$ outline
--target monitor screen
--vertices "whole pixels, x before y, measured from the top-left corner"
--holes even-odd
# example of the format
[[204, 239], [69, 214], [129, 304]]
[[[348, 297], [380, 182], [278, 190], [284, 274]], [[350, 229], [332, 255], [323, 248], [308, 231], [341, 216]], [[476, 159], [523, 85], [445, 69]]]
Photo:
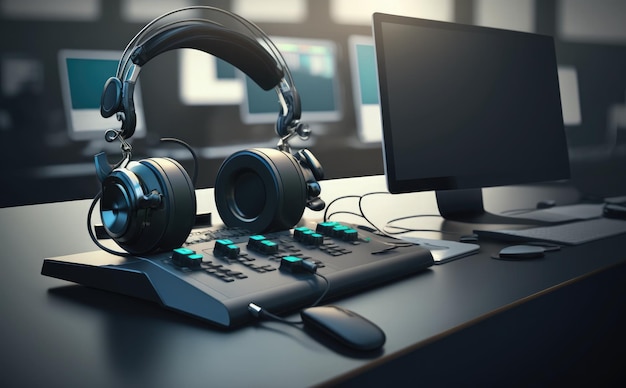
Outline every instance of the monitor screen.
[[[309, 122], [322, 122], [337, 121], [341, 119], [340, 96], [336, 65], [336, 48], [335, 43], [329, 40], [318, 40], [298, 38], [270, 37], [283, 56], [292, 74], [295, 86], [300, 95], [302, 108], [302, 121]], [[245, 97], [240, 109], [242, 121], [247, 124], [266, 123], [272, 123], [276, 121], [280, 107], [275, 90], [266, 91], [262, 89], [248, 77], [244, 75], [245, 79], [244, 87]]]
[[[65, 112], [70, 137], [75, 140], [90, 140], [100, 138], [104, 139], [104, 134], [107, 129], [114, 128], [120, 128], [120, 123], [115, 116], [104, 119], [100, 113], [100, 99], [105, 82], [108, 78], [116, 75], [117, 66], [122, 52], [93, 50], [61, 50], [58, 55], [61, 85]], [[137, 82], [134, 93], [134, 99], [137, 118], [137, 122], [134, 137], [140, 137], [145, 135], [145, 124], [140, 86]]]
[[569, 161], [562, 114], [554, 43], [552, 37], [535, 34], [382, 14], [376, 13], [373, 18], [383, 126], [383, 142], [385, 169], [389, 190], [394, 193], [416, 191], [466, 189], [564, 179], [569, 177]]
[[217, 57], [210, 55], [200, 50], [190, 49], [181, 49], [179, 53], [179, 96], [184, 105], [240, 105], [243, 98], [243, 81], [236, 75], [235, 67]]
[[360, 140], [365, 143], [379, 143], [382, 138], [382, 129], [378, 85], [378, 80], [376, 66], [376, 58], [373, 38], [369, 36], [353, 35], [349, 37], [350, 62], [353, 90], [353, 99], [355, 107], [355, 114], [357, 126], [357, 133]]

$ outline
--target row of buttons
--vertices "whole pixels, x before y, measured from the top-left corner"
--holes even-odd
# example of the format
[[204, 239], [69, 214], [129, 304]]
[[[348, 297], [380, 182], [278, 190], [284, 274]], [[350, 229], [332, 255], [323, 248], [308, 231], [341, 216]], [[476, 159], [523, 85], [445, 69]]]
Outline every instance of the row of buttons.
[[227, 257], [229, 259], [234, 260], [240, 255], [240, 250], [239, 246], [235, 244], [232, 240], [226, 239], [219, 239], [221, 240], [216, 240], [213, 251], [214, 255]]
[[227, 282], [231, 282], [237, 279], [244, 279], [248, 277], [248, 276], [238, 271], [234, 271], [230, 269], [225, 267], [221, 264], [215, 264], [210, 261], [202, 264], [202, 266], [207, 274], [212, 275], [222, 280]]
[[180, 267], [184, 267], [192, 269], [199, 268], [202, 262], [203, 256], [188, 248], [181, 247], [173, 250], [171, 258], [172, 262], [176, 265]]
[[[179, 267], [189, 270], [203, 269], [208, 274], [227, 282], [231, 282], [237, 279], [244, 279], [249, 277], [243, 273], [231, 269], [221, 264], [216, 264], [211, 261], [202, 261], [203, 256], [190, 249], [182, 247], [173, 250], [171, 258], [172, 263]], [[245, 254], [241, 254], [236, 260], [247, 267], [259, 273], [271, 272], [277, 269], [271, 265], [258, 265], [254, 263], [255, 259]]]
[[[336, 222], [323, 222], [318, 224], [315, 231], [306, 227], [295, 227], [292, 238], [284, 237], [279, 240], [280, 244], [261, 235], [252, 235], [248, 237], [247, 249], [260, 253], [266, 256], [268, 260], [279, 262], [284, 258], [289, 256], [303, 260], [312, 259], [302, 254], [300, 249], [292, 244], [294, 240], [305, 245], [318, 247], [321, 251], [333, 256], [339, 256], [353, 252], [331, 241], [329, 237], [357, 244], [359, 240], [357, 230]], [[210, 262], [203, 262], [203, 256], [188, 248], [182, 247], [173, 250], [171, 260], [176, 266], [193, 270], [195, 269], [204, 268], [206, 272], [226, 281], [248, 278], [245, 274], [225, 268], [220, 264], [214, 264]], [[213, 256], [225, 258], [230, 261], [236, 261], [257, 272], [262, 273], [277, 270], [271, 265], [258, 265], [254, 263], [255, 259], [242, 252], [239, 246], [227, 237], [215, 240], [213, 251]], [[217, 235], [204, 232], [201, 239], [199, 235], [190, 240], [209, 240]], [[242, 230], [231, 231], [233, 237], [241, 237]], [[323, 267], [323, 263], [318, 260], [313, 260], [318, 267]]]
[[273, 241], [266, 239], [266, 237], [262, 235], [253, 235], [249, 237], [247, 245], [248, 249], [265, 255], [269, 255], [276, 254], [279, 249], [278, 244]]
[[344, 241], [358, 241], [359, 238], [357, 230], [345, 225], [335, 222], [330, 221], [326, 222], [318, 223], [316, 227], [316, 232], [331, 237], [340, 239]]
[[318, 246], [322, 245], [324, 241], [324, 237], [323, 235], [312, 230], [306, 227], [298, 227], [294, 229], [293, 238], [297, 241], [302, 243], [306, 245]]

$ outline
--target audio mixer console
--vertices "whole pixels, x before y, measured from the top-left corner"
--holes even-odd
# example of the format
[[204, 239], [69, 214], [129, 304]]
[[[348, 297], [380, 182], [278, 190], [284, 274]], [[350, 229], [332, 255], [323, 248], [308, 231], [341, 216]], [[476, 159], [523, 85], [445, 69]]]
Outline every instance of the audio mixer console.
[[[259, 235], [234, 228], [193, 230], [182, 248], [141, 257], [131, 256], [117, 256], [101, 251], [97, 251], [45, 259], [41, 270], [44, 275], [156, 302], [166, 308], [187, 314], [221, 327], [232, 328], [248, 323], [253, 317], [248, 310], [248, 304], [254, 303], [273, 313], [285, 313], [309, 306], [324, 294], [323, 300], [360, 291], [419, 272], [433, 265], [433, 258], [429, 250], [405, 242], [380, 235], [370, 230], [352, 225], [333, 222], [299, 226], [290, 230]], [[280, 263], [307, 262], [312, 268], [309, 272], [286, 270]]]

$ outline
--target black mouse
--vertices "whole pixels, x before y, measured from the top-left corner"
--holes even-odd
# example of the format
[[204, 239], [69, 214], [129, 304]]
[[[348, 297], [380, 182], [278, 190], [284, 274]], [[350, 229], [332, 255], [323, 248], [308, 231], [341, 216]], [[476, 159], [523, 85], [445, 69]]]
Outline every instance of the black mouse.
[[545, 199], [547, 200], [542, 200], [538, 202], [537, 201], [536, 208], [539, 209], [547, 209], [556, 206], [556, 201], [551, 199]]
[[478, 235], [476, 234], [471, 234], [469, 235], [464, 235], [460, 237], [459, 242], [468, 243], [473, 243], [478, 241]]
[[545, 248], [540, 246], [534, 245], [515, 245], [506, 247], [500, 250], [499, 254], [491, 257], [498, 259], [514, 259], [518, 260], [523, 259], [530, 259], [543, 257], [546, 250]]
[[608, 203], [604, 205], [603, 210], [603, 215], [608, 218], [622, 219], [626, 219], [626, 206], [620, 205], [622, 204], [616, 204]]
[[300, 313], [302, 320], [307, 328], [314, 329], [332, 337], [350, 348], [363, 351], [369, 351], [379, 349], [386, 342], [386, 337], [383, 331], [374, 323], [360, 315], [347, 309], [332, 305], [307, 308]]

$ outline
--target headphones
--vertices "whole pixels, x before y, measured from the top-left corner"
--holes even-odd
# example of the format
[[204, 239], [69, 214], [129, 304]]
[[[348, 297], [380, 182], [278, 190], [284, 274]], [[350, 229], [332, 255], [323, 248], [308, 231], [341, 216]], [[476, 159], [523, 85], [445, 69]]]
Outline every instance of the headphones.
[[[142, 254], [179, 247], [185, 242], [194, 224], [196, 211], [195, 182], [178, 162], [169, 158], [152, 158], [130, 162], [130, 146], [127, 141], [134, 133], [136, 122], [133, 93], [141, 68], [153, 58], [164, 52], [181, 48], [197, 49], [221, 58], [241, 70], [265, 90], [276, 89], [280, 104], [280, 109], [275, 129], [279, 139], [277, 148], [255, 148], [238, 151], [224, 160], [217, 174], [214, 191], [218, 213], [226, 226], [243, 228], [255, 233], [289, 229], [301, 219], [305, 207], [318, 211], [326, 206], [319, 197], [321, 189], [318, 181], [324, 178], [323, 168], [311, 152], [305, 148], [292, 153], [288, 141], [296, 135], [305, 140], [311, 135], [307, 125], [300, 122], [300, 99], [285, 61], [267, 35], [252, 23], [228, 11], [206, 6], [197, 6], [179, 9], [161, 16], [144, 27], [127, 46], [118, 65], [117, 74], [106, 81], [101, 98], [101, 114], [104, 118], [116, 115], [121, 124], [121, 129], [107, 131], [104, 138], [108, 141], [120, 140], [124, 159], [115, 166], [110, 166], [104, 153], [95, 156], [97, 175], [102, 185], [100, 197], [100, 213], [105, 231], [118, 245], [131, 254]], [[194, 17], [171, 21], [172, 17], [189, 10], [211, 11], [244, 28], [244, 33], [212, 20]]]

